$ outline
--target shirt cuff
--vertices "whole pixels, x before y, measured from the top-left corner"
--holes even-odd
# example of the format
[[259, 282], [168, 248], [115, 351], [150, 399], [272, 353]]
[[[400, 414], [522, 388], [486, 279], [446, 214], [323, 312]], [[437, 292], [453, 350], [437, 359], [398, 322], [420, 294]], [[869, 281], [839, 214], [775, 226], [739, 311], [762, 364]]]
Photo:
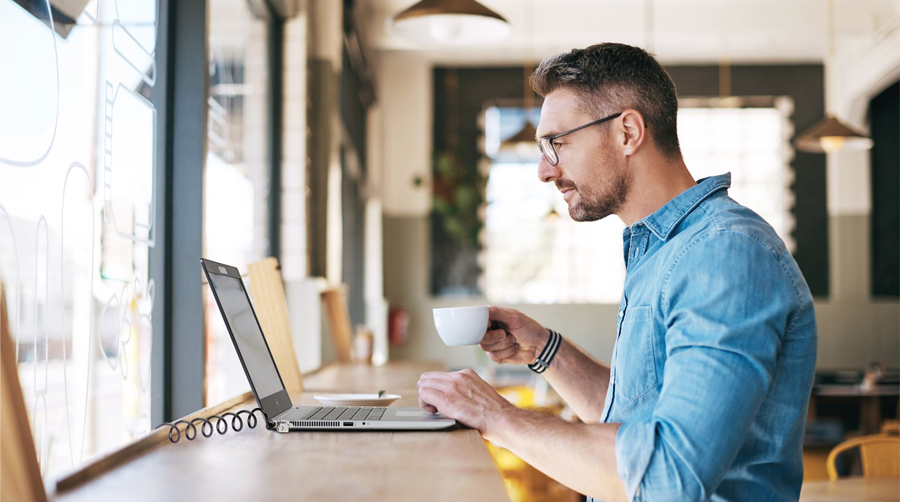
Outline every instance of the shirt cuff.
[[641, 482], [648, 467], [655, 448], [655, 423], [622, 423], [619, 428], [616, 435], [615, 450], [618, 474], [625, 486], [628, 499], [634, 502], [639, 500]]

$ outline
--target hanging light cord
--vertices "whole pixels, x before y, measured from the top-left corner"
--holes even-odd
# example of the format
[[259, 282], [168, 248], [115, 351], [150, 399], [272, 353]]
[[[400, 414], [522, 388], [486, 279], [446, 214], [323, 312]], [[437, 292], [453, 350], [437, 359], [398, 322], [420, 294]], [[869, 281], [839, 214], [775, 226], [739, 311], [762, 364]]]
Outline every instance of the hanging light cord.
[[532, 66], [534, 58], [533, 41], [533, 22], [534, 0], [532, 0], [527, 4], [525, 16], [525, 34], [526, 38], [525, 43], [526, 48], [525, 53], [525, 60], [523, 66], [523, 74], [524, 102], [526, 122], [530, 121], [528, 116], [530, 111], [535, 105], [534, 93], [528, 84], [528, 80], [532, 72]]
[[731, 74], [731, 67], [729, 59], [726, 57], [721, 58], [719, 65], [719, 97], [722, 98], [730, 97], [732, 93]]
[[834, 74], [835, 56], [835, 39], [834, 0], [828, 0], [827, 23], [828, 38], [827, 43], [827, 52], [825, 64], [825, 80], [823, 86], [825, 98], [826, 117], [834, 112], [834, 100], [830, 93], [834, 86], [833, 78]]

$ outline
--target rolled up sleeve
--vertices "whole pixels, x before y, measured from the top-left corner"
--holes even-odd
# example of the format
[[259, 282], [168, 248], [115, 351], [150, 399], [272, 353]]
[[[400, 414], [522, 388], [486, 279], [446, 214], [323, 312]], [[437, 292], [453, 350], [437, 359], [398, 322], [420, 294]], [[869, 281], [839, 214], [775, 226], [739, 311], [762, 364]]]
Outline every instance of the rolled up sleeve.
[[616, 452], [618, 474], [625, 485], [629, 500], [640, 500], [636, 498], [639, 494], [639, 487], [655, 449], [656, 435], [653, 424], [649, 423], [624, 423], [618, 429], [615, 448]]
[[[736, 457], [773, 378], [776, 358], [794, 301], [789, 280], [785, 282], [782, 266], [776, 254], [750, 236], [735, 232], [714, 232], [701, 237], [673, 264], [661, 293], [661, 311], [665, 324], [666, 358], [660, 395], [648, 422], [622, 424], [618, 430], [615, 447], [618, 473], [631, 501], [706, 500], [713, 494]], [[711, 267], [703, 264], [710, 256], [731, 257], [733, 266]]]

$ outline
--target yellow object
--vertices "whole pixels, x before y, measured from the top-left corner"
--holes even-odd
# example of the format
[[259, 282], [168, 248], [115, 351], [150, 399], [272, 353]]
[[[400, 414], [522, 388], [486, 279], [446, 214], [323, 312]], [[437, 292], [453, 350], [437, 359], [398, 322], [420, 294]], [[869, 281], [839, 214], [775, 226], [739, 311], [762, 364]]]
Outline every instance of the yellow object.
[[[509, 497], [512, 502], [545, 502], [573, 500], [578, 495], [547, 476], [510, 451], [485, 441], [490, 454], [504, 479]], [[559, 415], [560, 409], [551, 407], [541, 407], [535, 405], [535, 392], [533, 387], [524, 385], [505, 387], [497, 390], [499, 394], [518, 407], [555, 415]]]
[[803, 483], [814, 481], [826, 481], [829, 479], [827, 471], [827, 459], [830, 452], [830, 448], [822, 446], [823, 447], [803, 447]]
[[0, 476], [2, 480], [0, 487], [0, 501], [25, 500], [37, 502], [46, 502], [47, 498], [33, 440], [24, 399], [19, 379], [13, 335], [10, 331], [4, 291], [4, 286], [0, 283], [0, 348], [0, 401], [0, 460]]
[[352, 332], [349, 313], [346, 300], [349, 288], [345, 285], [340, 285], [327, 288], [321, 292], [321, 298], [327, 314], [329, 327], [336, 355], [339, 362], [346, 364], [352, 362]]
[[523, 408], [529, 408], [534, 407], [534, 388], [530, 386], [510, 386], [498, 390], [499, 394], [518, 407]]
[[277, 259], [272, 257], [248, 265], [249, 284], [253, 294], [254, 308], [268, 345], [274, 357], [277, 368], [288, 392], [303, 392], [302, 375], [297, 360], [290, 323], [284, 287]]
[[848, 450], [859, 447], [864, 478], [893, 478], [900, 477], [900, 437], [881, 434], [860, 437], [848, 440], [836, 446], [829, 455], [827, 461], [827, 468], [829, 479], [833, 481], [838, 479], [835, 462], [838, 455]]
[[881, 427], [881, 433], [887, 435], [896, 436], [900, 436], [900, 421], [896, 420], [884, 420]]

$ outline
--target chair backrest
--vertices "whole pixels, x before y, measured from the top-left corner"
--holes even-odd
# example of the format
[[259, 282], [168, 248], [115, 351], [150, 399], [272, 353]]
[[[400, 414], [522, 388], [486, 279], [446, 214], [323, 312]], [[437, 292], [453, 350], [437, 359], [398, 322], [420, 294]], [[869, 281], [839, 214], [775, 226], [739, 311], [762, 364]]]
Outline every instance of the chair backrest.
[[328, 318], [328, 322], [335, 351], [338, 361], [342, 363], [348, 363], [352, 362], [351, 348], [352, 340], [352, 331], [349, 313], [345, 298], [346, 294], [346, 286], [341, 285], [327, 288], [322, 291], [322, 299], [326, 312]]
[[850, 439], [834, 447], [828, 457], [826, 466], [829, 479], [834, 480], [838, 479], [835, 463], [839, 454], [854, 448], [859, 448], [864, 478], [895, 478], [900, 477], [900, 437], [882, 434], [877, 434]]
[[22, 391], [19, 381], [15, 349], [9, 327], [8, 316], [2, 283], [0, 286], [0, 481], [0, 501], [27, 501], [46, 502], [47, 498], [41, 475]]
[[272, 257], [248, 265], [249, 286], [253, 295], [254, 308], [284, 384], [287, 392], [301, 392], [303, 388], [302, 376], [297, 359], [289, 317], [285, 293], [277, 259]]

